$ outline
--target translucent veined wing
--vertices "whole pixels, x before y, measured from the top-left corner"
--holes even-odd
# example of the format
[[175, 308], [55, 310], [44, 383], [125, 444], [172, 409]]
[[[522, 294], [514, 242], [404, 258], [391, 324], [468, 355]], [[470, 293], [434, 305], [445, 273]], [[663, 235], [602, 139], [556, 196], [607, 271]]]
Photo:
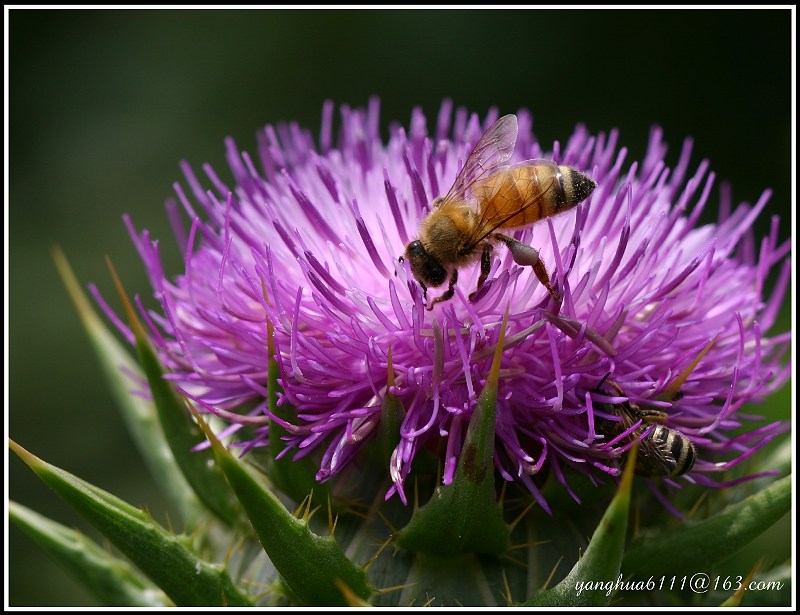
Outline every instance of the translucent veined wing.
[[649, 474], [658, 475], [662, 473], [662, 468], [671, 468], [675, 462], [666, 456], [661, 448], [652, 438], [654, 430], [658, 428], [658, 422], [651, 422], [645, 419], [640, 410], [633, 411], [628, 404], [619, 404], [617, 406], [618, 413], [622, 420], [622, 425], [625, 431], [640, 422], [639, 426], [634, 433], [637, 439], [640, 434], [647, 433], [647, 436], [639, 439], [639, 451], [637, 459], [637, 469], [644, 469]]
[[[509, 172], [497, 176], [496, 181], [502, 182], [490, 194], [482, 195], [483, 203], [478, 218], [465, 242], [465, 251], [471, 250], [497, 229], [502, 228], [516, 228], [529, 225], [543, 217], [538, 210], [526, 211], [540, 200], [550, 190], [557, 176], [557, 166], [554, 161], [541, 159], [531, 159], [506, 167]], [[555, 167], [556, 171], [546, 181], [536, 180], [529, 175], [512, 173], [516, 167], [549, 166]], [[487, 176], [487, 183], [491, 183], [491, 176]], [[530, 182], [535, 182], [536, 186], [531, 186]], [[478, 183], [473, 181], [473, 186]]]
[[511, 113], [498, 119], [482, 136], [470, 154], [440, 206], [453, 202], [470, 200], [468, 192], [471, 185], [477, 181], [490, 175], [498, 169], [512, 156], [517, 138], [518, 130], [517, 117]]
[[649, 430], [647, 437], [640, 439], [639, 444], [639, 451], [637, 461], [637, 468], [644, 469], [648, 475], [662, 475], [665, 468], [671, 469], [675, 467], [677, 460], [673, 459], [671, 453], [669, 458], [659, 445], [652, 441], [653, 432], [659, 425], [646, 425], [643, 430]]

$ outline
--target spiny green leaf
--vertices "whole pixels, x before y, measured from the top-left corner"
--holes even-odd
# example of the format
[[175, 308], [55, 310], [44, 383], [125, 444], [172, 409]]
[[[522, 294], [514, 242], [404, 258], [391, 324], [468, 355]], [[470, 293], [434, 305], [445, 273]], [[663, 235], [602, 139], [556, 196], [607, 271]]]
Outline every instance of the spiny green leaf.
[[703, 571], [746, 545], [763, 532], [791, 509], [791, 475], [780, 479], [764, 489], [729, 507], [709, 519], [699, 522], [686, 522], [675, 528], [657, 533], [649, 533], [639, 537], [626, 554], [622, 566], [623, 574], [633, 573], [638, 577], [653, 575], [673, 575], [675, 571], [690, 570]]
[[43, 481], [108, 539], [173, 600], [177, 606], [249, 606], [250, 601], [231, 580], [223, 568], [203, 561], [184, 545], [180, 538], [166, 531], [147, 514], [103, 490], [57, 467], [43, 461], [11, 440], [10, 447]]
[[[497, 600], [491, 589], [481, 562], [476, 554], [467, 554], [456, 556], [442, 557], [426, 553], [416, 554], [405, 585], [401, 591], [400, 604], [417, 607], [426, 606], [469, 606], [498, 607]], [[448, 603], [447, 596], [454, 602]]]
[[176, 463], [160, 425], [153, 403], [131, 393], [132, 381], [126, 373], [141, 377], [139, 365], [122, 346], [97, 315], [81, 288], [64, 255], [58, 248], [53, 248], [53, 258], [99, 360], [103, 373], [128, 428], [151, 474], [162, 490], [179, 509], [185, 521], [192, 525], [205, 509], [200, 504]]
[[620, 570], [627, 529], [631, 490], [638, 445], [634, 445], [631, 450], [618, 491], [606, 511], [592, 537], [587, 550], [564, 579], [554, 587], [540, 592], [521, 606], [607, 606], [611, 599], [615, 583], [621, 577]]
[[213, 455], [209, 450], [197, 451], [192, 449], [204, 439], [202, 432], [192, 419], [183, 400], [179, 397], [172, 384], [165, 380], [162, 366], [137, 316], [113, 267], [109, 261], [109, 266], [135, 338], [141, 367], [147, 378], [163, 432], [176, 461], [182, 472], [195, 493], [205, 506], [226, 523], [234, 527], [246, 528], [223, 474], [215, 464]]
[[[211, 442], [216, 459], [249, 517], [268, 556], [286, 583], [303, 604], [317, 606], [346, 606], [351, 602], [353, 594], [363, 600], [369, 600], [374, 591], [363, 568], [350, 561], [332, 537], [321, 537], [311, 532], [306, 519], [298, 519], [289, 512], [275, 495], [262, 485], [261, 479], [251, 467], [232, 456], [221, 444], [198, 415], [197, 419]], [[305, 514], [307, 518], [310, 503], [310, 495]], [[345, 585], [350, 591], [343, 591]]]
[[490, 373], [471, 418], [456, 472], [452, 484], [438, 487], [428, 503], [416, 511], [407, 526], [400, 531], [397, 541], [401, 547], [414, 551], [442, 555], [473, 553], [503, 554], [510, 549], [510, 527], [503, 519], [501, 505], [496, 502], [494, 486], [494, 447], [498, 377], [507, 322], [507, 310], [501, 328]]
[[168, 606], [172, 604], [166, 596], [125, 561], [116, 557], [79, 532], [64, 526], [33, 511], [22, 505], [12, 501], [8, 505], [9, 519], [54, 560], [58, 562], [104, 605], [109, 606], [129, 607], [140, 606], [148, 607]]

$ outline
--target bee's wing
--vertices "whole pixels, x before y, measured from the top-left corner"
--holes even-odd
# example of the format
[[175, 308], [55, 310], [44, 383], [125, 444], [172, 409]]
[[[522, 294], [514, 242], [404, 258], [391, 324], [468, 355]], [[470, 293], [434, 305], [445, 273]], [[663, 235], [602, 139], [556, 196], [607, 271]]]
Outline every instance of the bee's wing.
[[517, 138], [518, 130], [517, 117], [511, 113], [498, 119], [482, 136], [470, 154], [440, 206], [445, 206], [449, 203], [464, 201], [470, 201], [469, 188], [475, 182], [492, 174], [512, 156]]
[[[643, 429], [649, 431], [648, 437], [639, 440], [639, 463], [650, 465], [655, 465], [655, 467], [662, 467], [670, 465], [670, 461], [659, 446], [651, 440], [652, 430], [656, 429], [658, 425], [652, 424], [644, 424]], [[671, 464], [674, 465], [674, 460]]]
[[[470, 233], [465, 245], [471, 248], [476, 246], [497, 229], [502, 227], [510, 220], [524, 211], [544, 196], [550, 189], [555, 179], [553, 178], [545, 182], [539, 182], [535, 190], [530, 190], [528, 186], [518, 188], [518, 184], [532, 180], [517, 176], [514, 182], [504, 186], [505, 190], [526, 196], [522, 199], [506, 199], [502, 207], [485, 207], [481, 210], [477, 220]], [[517, 163], [505, 168], [514, 168], [520, 166], [543, 165], [554, 165], [552, 161], [540, 159], [534, 159]], [[493, 201], [497, 201], [496, 197]]]
[[642, 425], [637, 432], [649, 431], [648, 435], [639, 439], [639, 452], [637, 458], [637, 468], [641, 468], [649, 476], [660, 476], [665, 475], [664, 470], [674, 468], [677, 461], [652, 439], [654, 429], [658, 429], [660, 424], [656, 422], [648, 422], [642, 415], [634, 420], [633, 417], [629, 417], [632, 426], [637, 420], [642, 419]]

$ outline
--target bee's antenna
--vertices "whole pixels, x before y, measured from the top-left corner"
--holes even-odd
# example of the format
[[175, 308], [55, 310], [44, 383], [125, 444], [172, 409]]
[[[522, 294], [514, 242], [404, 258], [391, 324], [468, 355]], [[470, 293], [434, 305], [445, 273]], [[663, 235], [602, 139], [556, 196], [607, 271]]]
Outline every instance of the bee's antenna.
[[603, 377], [594, 390], [600, 390], [600, 389], [609, 377], [611, 374], [610, 370]]

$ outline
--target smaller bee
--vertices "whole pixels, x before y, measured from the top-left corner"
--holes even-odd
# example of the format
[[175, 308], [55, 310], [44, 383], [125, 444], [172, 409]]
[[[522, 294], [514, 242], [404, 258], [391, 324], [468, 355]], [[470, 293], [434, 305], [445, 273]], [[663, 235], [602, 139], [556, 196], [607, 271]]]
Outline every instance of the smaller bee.
[[480, 273], [476, 290], [469, 297], [472, 301], [487, 278], [491, 267], [491, 254], [495, 244], [503, 242], [518, 265], [531, 266], [536, 276], [556, 301], [561, 301], [550, 283], [546, 268], [535, 248], [496, 231], [528, 227], [540, 220], [565, 212], [588, 198], [597, 185], [595, 181], [572, 167], [560, 165], [551, 160], [534, 159], [506, 165], [514, 150], [518, 132], [516, 115], [507, 115], [498, 119], [480, 139], [466, 161], [447, 194], [434, 200], [433, 207], [421, 224], [418, 238], [407, 245], [404, 257], [408, 259], [412, 273], [422, 288], [427, 300], [427, 287], [438, 287], [448, 282], [448, 288], [428, 305], [428, 309], [453, 297], [459, 268], [480, 259]]
[[[610, 437], [616, 436], [628, 430], [641, 420], [641, 425], [629, 435], [629, 442], [639, 438], [639, 449], [635, 470], [636, 475], [648, 477], [678, 477], [690, 471], [696, 460], [697, 452], [693, 441], [676, 429], [667, 427], [663, 424], [669, 416], [665, 412], [651, 409], [643, 409], [629, 401], [623, 403], [611, 404], [599, 404], [600, 409], [620, 417], [620, 421], [602, 420], [599, 425], [600, 432]], [[610, 382], [620, 396], [625, 396], [621, 388], [616, 383]], [[608, 393], [598, 388], [597, 392], [608, 395]]]

